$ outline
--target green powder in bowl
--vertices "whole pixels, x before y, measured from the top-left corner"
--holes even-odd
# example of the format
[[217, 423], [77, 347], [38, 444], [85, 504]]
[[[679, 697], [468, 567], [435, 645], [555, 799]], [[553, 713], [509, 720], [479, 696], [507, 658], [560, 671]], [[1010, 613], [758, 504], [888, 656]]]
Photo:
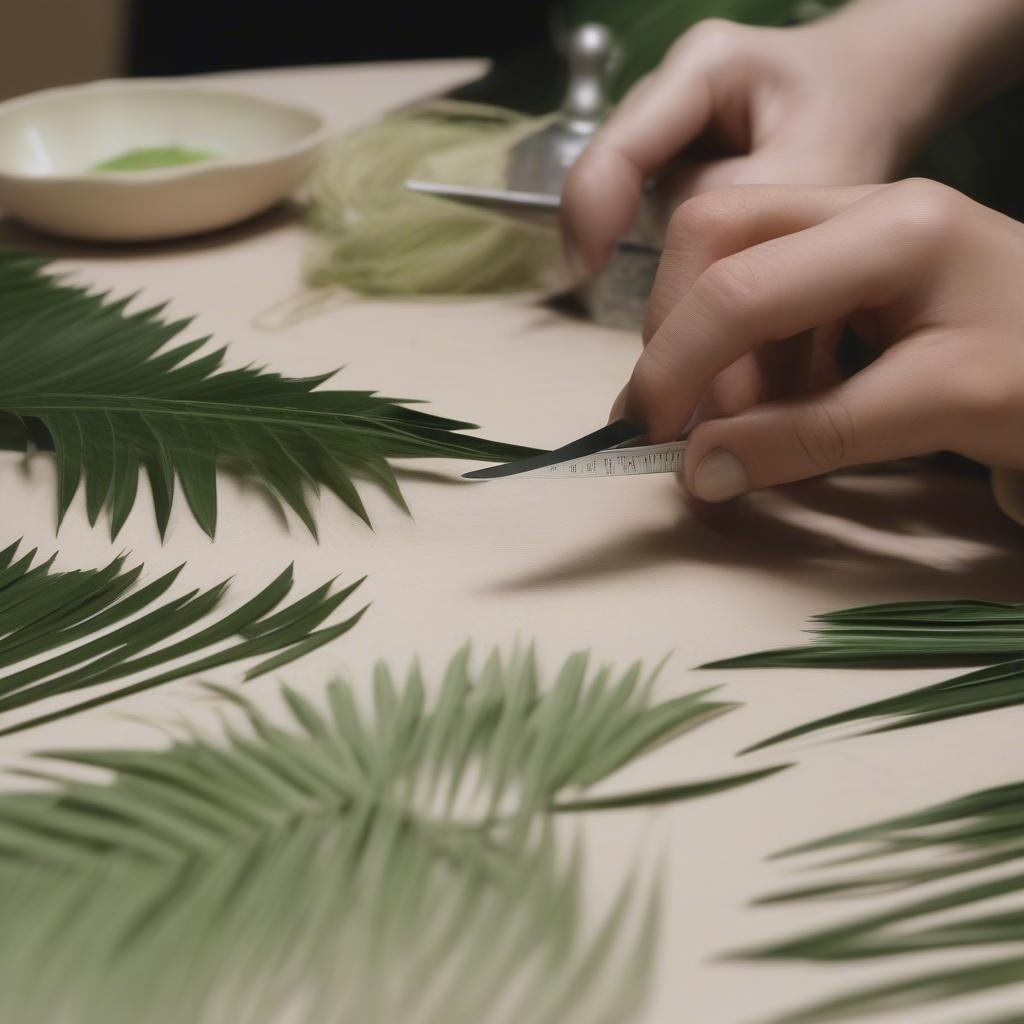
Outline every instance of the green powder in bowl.
[[194, 149], [181, 146], [142, 148], [128, 151], [94, 166], [92, 170], [99, 172], [122, 171], [137, 171], [182, 166], [213, 158], [216, 154], [210, 151]]

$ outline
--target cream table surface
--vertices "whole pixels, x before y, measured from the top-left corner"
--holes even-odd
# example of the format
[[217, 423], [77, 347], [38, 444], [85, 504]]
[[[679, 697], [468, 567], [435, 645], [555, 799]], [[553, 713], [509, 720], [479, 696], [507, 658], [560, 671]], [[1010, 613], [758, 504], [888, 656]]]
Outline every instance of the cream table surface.
[[[321, 502], [319, 544], [294, 522], [282, 526], [255, 495], [223, 480], [218, 538], [211, 544], [178, 504], [164, 545], [159, 544], [145, 494], [116, 544], [88, 526], [80, 499], [55, 540], [53, 465], [0, 458], [0, 541], [21, 537], [48, 552], [60, 547], [59, 565], [86, 567], [128, 548], [152, 575], [187, 559], [184, 581], [196, 586], [234, 575], [236, 600], [294, 561], [303, 587], [341, 571], [348, 579], [367, 573], [372, 609], [356, 632], [287, 669], [288, 681], [312, 694], [338, 668], [362, 680], [378, 655], [401, 665], [416, 653], [435, 671], [466, 637], [482, 648], [533, 637], [547, 667], [578, 647], [619, 663], [674, 652], [660, 684], [663, 697], [714, 684], [744, 708], [656, 752], [615, 779], [616, 787], [666, 784], [791, 760], [798, 766], [766, 782], [688, 805], [592, 816], [585, 826], [593, 899], [611, 890], [631, 863], [657, 852], [668, 866], [658, 972], [643, 1020], [651, 1024], [743, 1024], [856, 983], [945, 962], [934, 957], [839, 968], [714, 963], [715, 953], [844, 915], [842, 903], [752, 910], [747, 901], [786, 882], [787, 870], [766, 856], [796, 842], [1024, 775], [1020, 741], [1024, 710], [1007, 711], [899, 734], [835, 742], [816, 741], [735, 761], [734, 751], [797, 722], [948, 676], [950, 672], [692, 671], [705, 660], [795, 641], [807, 615], [859, 602], [931, 597], [1023, 598], [1021, 533], [996, 514], [984, 480], [916, 473], [853, 475], [756, 497], [722, 523], [704, 525], [690, 514], [669, 478], [570, 482], [528, 481], [470, 485], [457, 479], [462, 463], [411, 462], [402, 482], [415, 516], [407, 519], [380, 494], [367, 494], [376, 532], [371, 532], [330, 498]], [[550, 447], [599, 425], [638, 352], [637, 338], [511, 299], [461, 302], [352, 302], [280, 331], [257, 330], [258, 316], [295, 291], [308, 241], [293, 206], [233, 230], [184, 243], [138, 248], [71, 246], [1, 222], [0, 240], [61, 256], [61, 269], [122, 294], [144, 288], [146, 300], [172, 298], [170, 313], [199, 314], [192, 331], [230, 342], [229, 363], [264, 363], [288, 374], [305, 376], [344, 365], [338, 385], [430, 400], [437, 412], [480, 423], [491, 438]], [[290, 70], [219, 76], [232, 86], [313, 104], [339, 129], [476, 75], [481, 64], [463, 61]], [[185, 683], [7, 739], [0, 747], [0, 762], [10, 766], [30, 751], [60, 745], [159, 744], [162, 737], [136, 717], [210, 713]], [[889, 1021], [952, 1020], [949, 1012], [899, 1015]], [[274, 700], [271, 680], [248, 687], [260, 702]], [[1005, 994], [983, 1005], [1011, 1005]], [[230, 668], [216, 678], [238, 680]]]

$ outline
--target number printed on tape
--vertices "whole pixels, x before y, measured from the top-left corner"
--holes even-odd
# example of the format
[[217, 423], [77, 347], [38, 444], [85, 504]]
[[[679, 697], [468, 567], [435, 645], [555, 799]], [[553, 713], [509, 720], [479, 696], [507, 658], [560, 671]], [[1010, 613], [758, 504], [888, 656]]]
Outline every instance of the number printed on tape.
[[632, 476], [665, 473], [676, 473], [682, 469], [686, 442], [679, 441], [656, 445], [614, 449], [609, 449], [587, 456], [519, 474], [516, 478], [520, 479], [525, 477], [560, 479]]

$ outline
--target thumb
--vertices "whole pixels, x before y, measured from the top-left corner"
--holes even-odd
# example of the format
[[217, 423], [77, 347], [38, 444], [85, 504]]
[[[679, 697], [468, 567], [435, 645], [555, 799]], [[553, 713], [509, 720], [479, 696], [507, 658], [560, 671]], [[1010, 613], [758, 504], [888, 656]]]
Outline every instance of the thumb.
[[937, 403], [919, 383], [917, 390], [897, 378], [870, 368], [845, 384], [796, 399], [762, 404], [733, 417], [706, 421], [692, 432], [686, 454], [684, 472], [687, 488], [696, 498], [708, 502], [725, 502], [753, 490], [809, 478], [845, 467], [881, 462], [928, 453], [944, 447], [937, 436]]
[[563, 240], [571, 268], [592, 275], [610, 260], [616, 240], [628, 231], [640, 205], [646, 181], [656, 176], [703, 131], [713, 113], [713, 96], [710, 81], [711, 61], [687, 48], [674, 49], [674, 54], [665, 60], [656, 72], [649, 74], [635, 86], [571, 167], [563, 186], [561, 200]]

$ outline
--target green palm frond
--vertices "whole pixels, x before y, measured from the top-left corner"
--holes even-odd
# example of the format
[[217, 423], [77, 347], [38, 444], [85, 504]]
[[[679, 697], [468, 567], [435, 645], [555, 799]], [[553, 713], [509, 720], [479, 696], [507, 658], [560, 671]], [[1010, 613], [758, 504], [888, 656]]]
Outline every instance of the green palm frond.
[[[366, 608], [341, 622], [323, 625], [363, 581], [333, 592], [333, 580], [288, 605], [281, 606], [294, 584], [291, 566], [241, 606], [217, 619], [212, 617], [227, 591], [229, 581], [174, 597], [166, 597], [181, 571], [182, 565], [135, 590], [145, 567], [127, 569], [124, 555], [97, 569], [52, 572], [53, 558], [35, 565], [36, 550], [19, 556], [17, 542], [0, 552], [0, 737], [230, 663], [261, 658], [244, 676], [250, 680], [299, 658], [349, 631], [359, 620]], [[32, 717], [18, 717], [23, 710], [51, 698], [58, 703], [54, 710]], [[68, 698], [82, 690], [94, 695], [70, 704]], [[110, 684], [132, 680], [112, 689]]]
[[858, 607], [816, 616], [812, 621], [813, 640], [804, 646], [765, 651], [710, 663], [704, 668], [797, 667], [910, 667], [940, 665], [987, 664], [985, 668], [893, 697], [823, 717], [786, 730], [748, 748], [754, 750], [830, 728], [879, 719], [886, 721], [866, 731], [874, 733], [897, 730], [1024, 704], [1024, 605], [971, 600], [892, 603]]
[[863, 731], [867, 733], [890, 732], [1017, 706], [1024, 705], [1024, 659], [1018, 659], [956, 677], [949, 680], [820, 718], [786, 730], [750, 747], [748, 751], [759, 750], [786, 740], [798, 738], [824, 729], [877, 719], [890, 719]]
[[23, 451], [35, 446], [55, 449], [58, 471], [58, 522], [63, 518], [83, 479], [90, 523], [108, 509], [112, 537], [118, 533], [134, 505], [142, 469], [148, 477], [160, 533], [166, 530], [177, 480], [197, 522], [212, 537], [217, 521], [216, 468], [228, 466], [263, 484], [315, 533], [316, 528], [308, 497], [310, 491], [326, 487], [365, 521], [367, 516], [353, 479], [374, 479], [400, 503], [402, 498], [388, 458], [437, 456], [504, 461], [533, 451], [457, 433], [473, 425], [445, 419], [410, 408], [408, 403], [367, 392], [321, 389], [331, 375], [293, 380], [259, 368], [221, 369], [224, 350], [203, 351], [207, 338], [165, 347], [187, 327], [188, 321], [164, 322], [160, 307], [128, 314], [129, 299], [114, 301], [44, 275], [45, 259], [0, 251], [0, 444]]
[[[1020, 1020], [1024, 1013], [1024, 915], [1018, 900], [1024, 893], [1024, 781], [975, 793], [910, 814], [818, 840], [786, 852], [784, 856], [828, 851], [842, 854], [825, 880], [777, 894], [760, 902], [775, 903], [837, 897], [875, 896], [896, 892], [888, 908], [740, 955], [750, 958], [836, 962], [894, 958], [913, 953], [956, 951], [971, 955], [963, 965], [944, 963], [932, 970], [917, 971], [895, 981], [860, 989], [797, 1011], [780, 1019], [779, 1024], [801, 1024], [859, 1018], [872, 1013], [905, 1009], [1021, 984], [1018, 1014], [1001, 1020]], [[872, 864], [860, 873], [835, 875], [836, 866]], [[992, 908], [988, 901], [1017, 897], [1018, 906]], [[908, 899], [901, 894], [924, 888], [925, 893]]]
[[725, 659], [703, 666], [709, 668], [784, 667], [824, 666], [837, 667], [906, 667], [958, 664], [984, 664], [1024, 655], [1024, 605], [971, 600], [891, 603], [847, 609], [815, 616], [811, 621], [812, 641], [806, 645], [766, 651]]
[[[506, 661], [494, 653], [477, 672], [464, 649], [450, 662], [439, 690], [433, 692], [414, 664], [401, 686], [383, 664], [374, 671], [372, 709], [360, 705], [351, 686], [340, 680], [329, 684], [323, 709], [286, 687], [287, 726], [255, 708], [233, 691], [217, 690], [237, 707], [215, 738], [192, 732], [163, 751], [58, 751], [47, 756], [106, 775], [100, 782], [33, 769], [49, 788], [0, 796], [0, 1017], [26, 1024], [74, 1019], [75, 1023], [327, 1021], [366, 1024], [614, 1023], [628, 1019], [642, 1000], [654, 950], [657, 890], [627, 881], [595, 917], [583, 906], [583, 848], [559, 840], [557, 811], [571, 809], [575, 792], [601, 781], [650, 748], [729, 709], [701, 692], [654, 705], [639, 664], [616, 676], [608, 666], [592, 672], [584, 655], [571, 656], [550, 688], [542, 686], [533, 654], [519, 651]], [[733, 778], [735, 786], [768, 772]]]

